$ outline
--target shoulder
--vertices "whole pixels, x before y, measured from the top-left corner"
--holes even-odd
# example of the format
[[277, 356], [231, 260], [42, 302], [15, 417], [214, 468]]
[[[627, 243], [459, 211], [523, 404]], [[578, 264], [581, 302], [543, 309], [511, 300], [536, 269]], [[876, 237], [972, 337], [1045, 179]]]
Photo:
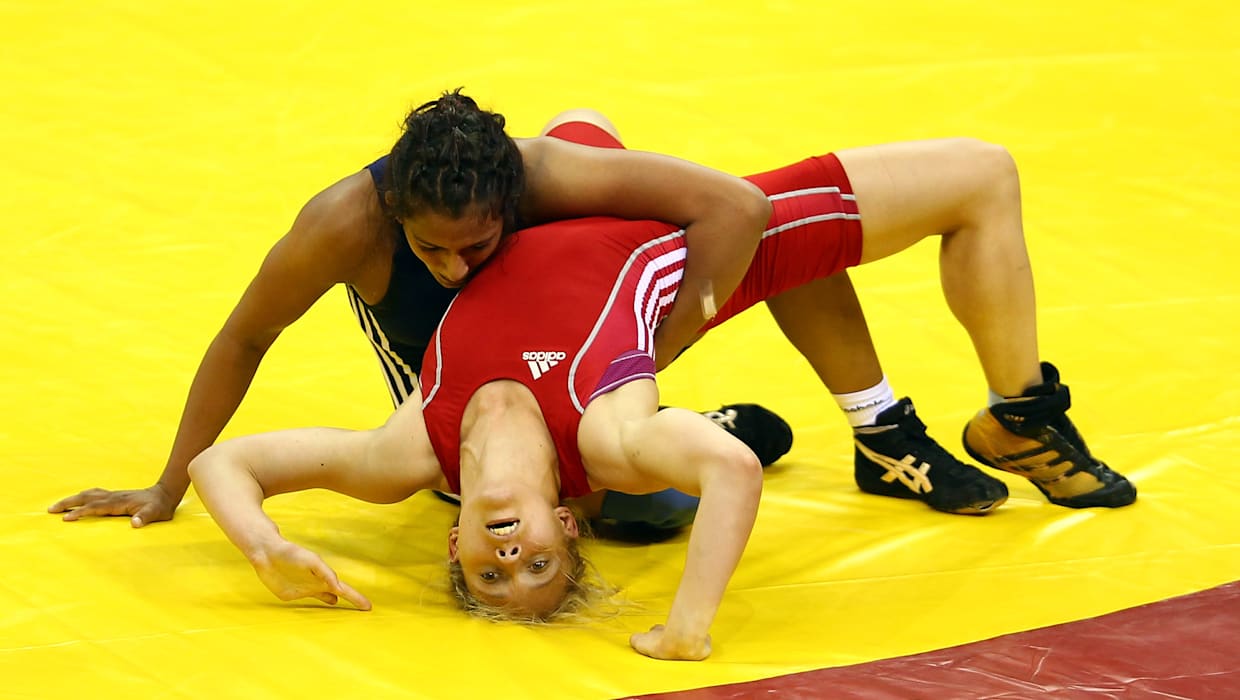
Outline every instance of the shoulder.
[[313, 196], [303, 207], [298, 216], [298, 221], [306, 229], [325, 236], [340, 235], [344, 233], [356, 234], [359, 230], [380, 229], [383, 224], [390, 224], [390, 220], [382, 212], [373, 180], [367, 171], [363, 170], [345, 177]]
[[608, 174], [611, 165], [606, 159], [609, 149], [592, 148], [553, 137], [541, 136], [514, 140], [522, 157], [525, 182], [525, 190], [521, 198], [520, 211], [525, 222], [533, 224], [571, 217], [600, 214], [595, 204], [579, 205], [578, 198]]
[[303, 206], [294, 223], [291, 234], [305, 245], [326, 251], [342, 259], [359, 259], [366, 256], [389, 237], [392, 223], [382, 210], [375, 185], [369, 173], [364, 169], [339, 180], [315, 195]]
[[534, 137], [530, 138], [513, 138], [521, 157], [526, 189], [521, 198], [527, 202], [532, 198], [533, 190], [537, 188], [540, 176], [545, 170], [545, 162], [547, 155], [547, 141], [552, 140], [548, 137]]

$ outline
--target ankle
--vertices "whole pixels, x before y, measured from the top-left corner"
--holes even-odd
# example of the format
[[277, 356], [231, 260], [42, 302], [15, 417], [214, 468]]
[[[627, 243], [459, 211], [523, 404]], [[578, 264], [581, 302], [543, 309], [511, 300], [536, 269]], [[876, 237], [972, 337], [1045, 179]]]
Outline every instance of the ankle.
[[879, 414], [897, 403], [892, 389], [885, 375], [880, 382], [869, 388], [860, 391], [841, 394], [831, 394], [843, 412], [851, 427], [856, 428], [874, 425]]

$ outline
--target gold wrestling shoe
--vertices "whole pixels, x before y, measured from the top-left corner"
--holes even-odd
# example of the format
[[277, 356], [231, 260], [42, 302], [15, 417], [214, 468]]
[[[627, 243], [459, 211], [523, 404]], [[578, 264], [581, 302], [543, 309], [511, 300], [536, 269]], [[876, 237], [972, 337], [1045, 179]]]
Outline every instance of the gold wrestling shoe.
[[1127, 479], [1093, 457], [1080, 434], [1065, 413], [1071, 405], [1068, 387], [1059, 383], [1059, 372], [1052, 364], [1042, 362], [1043, 383], [1030, 388], [1019, 397], [1008, 399], [981, 411], [965, 426], [963, 437], [964, 447], [969, 455], [983, 464], [1027, 478], [1054, 504], [1073, 508], [1126, 506], [1136, 501], [1136, 489]]

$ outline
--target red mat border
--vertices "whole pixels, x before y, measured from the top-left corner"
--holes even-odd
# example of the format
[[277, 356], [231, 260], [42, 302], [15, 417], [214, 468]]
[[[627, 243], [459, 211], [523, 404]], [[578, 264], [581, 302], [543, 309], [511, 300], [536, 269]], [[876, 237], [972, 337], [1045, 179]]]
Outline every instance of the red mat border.
[[863, 699], [870, 700], [1044, 698], [1091, 700], [1102, 698], [1176, 698], [1203, 700], [1240, 698], [1240, 584], [1240, 580], [1203, 591], [1080, 621], [1052, 626], [916, 655], [782, 676], [753, 682], [631, 697], [627, 700], [736, 700], [748, 698]]

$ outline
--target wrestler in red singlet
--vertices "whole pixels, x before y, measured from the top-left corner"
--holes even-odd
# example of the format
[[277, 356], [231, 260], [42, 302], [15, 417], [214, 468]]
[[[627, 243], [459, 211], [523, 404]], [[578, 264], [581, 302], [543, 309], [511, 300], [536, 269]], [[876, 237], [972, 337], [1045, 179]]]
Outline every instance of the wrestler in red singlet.
[[[636, 379], [654, 378], [653, 334], [674, 300], [684, 271], [684, 231], [659, 222], [593, 218], [557, 222], [514, 233], [458, 295], [446, 312], [426, 354], [422, 369], [425, 420], [432, 444], [452, 490], [459, 492], [460, 423], [467, 401], [483, 384], [500, 379], [516, 380], [530, 389], [540, 406], [558, 453], [562, 497], [579, 497], [591, 492], [577, 446], [577, 427], [587, 404], [595, 397]], [[756, 303], [858, 263], [861, 251], [861, 226], [851, 188], [837, 159], [829, 154], [748, 178], [767, 193], [775, 209], [752, 263], [740, 286], [705, 329], [718, 325]]]

